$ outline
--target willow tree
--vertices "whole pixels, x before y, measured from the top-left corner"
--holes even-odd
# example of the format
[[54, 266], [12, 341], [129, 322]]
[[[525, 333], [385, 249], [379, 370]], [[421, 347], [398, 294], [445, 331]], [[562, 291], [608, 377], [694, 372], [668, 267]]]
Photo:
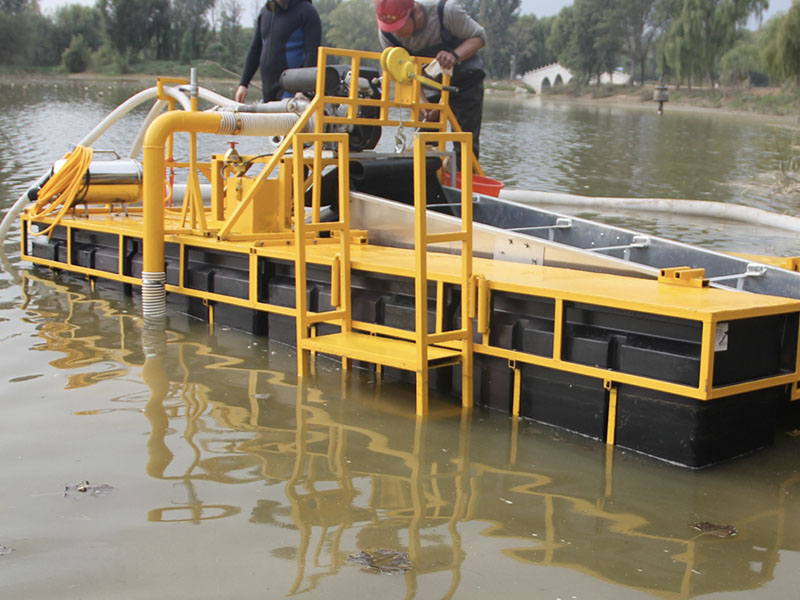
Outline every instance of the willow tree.
[[683, 65], [673, 64], [676, 60], [696, 62], [701, 73], [708, 78], [710, 86], [714, 84], [714, 74], [720, 57], [731, 48], [738, 39], [750, 16], [755, 13], [760, 15], [762, 11], [768, 7], [768, 0], [683, 0], [680, 12], [669, 32], [673, 48], [679, 48], [680, 52], [672, 53], [673, 69], [677, 71], [694, 71], [694, 65]]
[[796, 83], [800, 83], [800, 0], [794, 0], [792, 6], [776, 25], [776, 34], [768, 42], [764, 51], [764, 56], [766, 60], [771, 78], [777, 81], [788, 79], [793, 79]]

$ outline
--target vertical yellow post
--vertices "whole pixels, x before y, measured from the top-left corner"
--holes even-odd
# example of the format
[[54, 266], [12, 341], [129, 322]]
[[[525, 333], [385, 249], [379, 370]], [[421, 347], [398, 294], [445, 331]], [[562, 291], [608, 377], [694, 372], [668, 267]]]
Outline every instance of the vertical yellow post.
[[357, 116], [358, 107], [355, 101], [358, 99], [359, 89], [360, 57], [354, 55], [351, 60], [351, 76], [349, 96], [352, 101], [348, 108], [348, 119], [355, 119]]
[[414, 140], [414, 196], [415, 218], [415, 290], [416, 364], [416, 411], [418, 415], [428, 414], [428, 388], [429, 374], [428, 369], [427, 274], [427, 251], [426, 186], [425, 143], [421, 135], [417, 134]]
[[707, 395], [711, 393], [713, 386], [713, 373], [715, 349], [715, 345], [716, 323], [710, 319], [702, 323], [701, 346], [701, 350], [699, 374], [699, 391]]
[[797, 401], [800, 397], [800, 390], [799, 386], [798, 379], [800, 379], [800, 323], [798, 326], [798, 333], [797, 337], [798, 345], [796, 352], [795, 374], [796, 380], [792, 383], [791, 387], [790, 400], [792, 402]]
[[[469, 296], [472, 292], [470, 283], [472, 279], [473, 246], [472, 231], [473, 212], [472, 195], [472, 176], [463, 177], [461, 196], [462, 205], [461, 210], [461, 229], [463, 236], [461, 251], [462, 274], [461, 281], [461, 309], [462, 329], [466, 330], [462, 343], [462, 406], [470, 408], [473, 404], [473, 339], [472, 322], [469, 318]], [[471, 174], [473, 169], [472, 134], [453, 134], [454, 142], [461, 144], [462, 170], [464, 174]]]
[[609, 398], [607, 427], [606, 444], [613, 446], [615, 443], [616, 427], [617, 399], [618, 395], [617, 386], [611, 381], [604, 382], [604, 387], [609, 391]]
[[314, 144], [314, 151], [311, 177], [313, 182], [312, 193], [312, 210], [311, 223], [320, 223], [321, 197], [321, 186], [322, 170], [322, 143], [318, 142]]
[[298, 377], [305, 377], [307, 373], [307, 357], [308, 353], [304, 348], [303, 342], [308, 335], [307, 316], [307, 297], [305, 231], [304, 190], [303, 165], [303, 142], [305, 136], [296, 135], [293, 143], [294, 205], [295, 252], [296, 324]]
[[509, 361], [509, 366], [513, 371], [512, 414], [514, 417], [518, 417], [520, 413], [521, 397], [521, 369], [517, 366], [516, 361]]
[[553, 349], [553, 360], [562, 360], [562, 344], [563, 336], [564, 314], [564, 303], [562, 298], [555, 298], [554, 317], [554, 326]]
[[[342, 228], [339, 232], [339, 240], [341, 261], [339, 277], [340, 295], [340, 308], [344, 313], [341, 322], [341, 331], [346, 332], [352, 331], [351, 274], [351, 249], [350, 216], [349, 140], [347, 134], [338, 134], [336, 138], [338, 150], [338, 183], [339, 191], [338, 206], [339, 220]], [[349, 358], [342, 356], [342, 370], [349, 370], [351, 362]]]
[[348, 136], [342, 133], [338, 140], [338, 176], [339, 198], [339, 221], [343, 224], [339, 239], [341, 256], [340, 285], [341, 308], [345, 313], [342, 323], [342, 331], [352, 331], [351, 286], [351, 248], [350, 225], [350, 194], [349, 157]]

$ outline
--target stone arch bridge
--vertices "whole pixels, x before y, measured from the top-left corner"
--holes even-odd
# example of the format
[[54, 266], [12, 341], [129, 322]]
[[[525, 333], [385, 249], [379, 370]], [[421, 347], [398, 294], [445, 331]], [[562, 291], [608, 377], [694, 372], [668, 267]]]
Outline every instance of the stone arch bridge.
[[569, 70], [557, 63], [553, 63], [528, 72], [523, 75], [522, 80], [525, 84], [534, 89], [537, 94], [541, 93], [543, 89], [547, 90], [551, 87], [567, 84], [572, 79], [573, 75]]

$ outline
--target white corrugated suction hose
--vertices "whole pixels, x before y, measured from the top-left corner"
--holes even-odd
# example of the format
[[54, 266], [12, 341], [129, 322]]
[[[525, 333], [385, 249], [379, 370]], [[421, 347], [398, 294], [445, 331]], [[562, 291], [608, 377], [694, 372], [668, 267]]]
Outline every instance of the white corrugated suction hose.
[[145, 318], [162, 318], [166, 316], [166, 296], [165, 285], [166, 277], [164, 272], [142, 272], [142, 287], [141, 291], [142, 305], [142, 313]]

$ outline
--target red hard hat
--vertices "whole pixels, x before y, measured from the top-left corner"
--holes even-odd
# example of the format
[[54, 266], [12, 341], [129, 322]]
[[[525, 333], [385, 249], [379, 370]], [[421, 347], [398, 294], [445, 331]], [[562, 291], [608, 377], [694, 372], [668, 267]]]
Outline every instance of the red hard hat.
[[386, 32], [394, 32], [401, 28], [407, 21], [414, 5], [414, 0], [374, 0], [374, 4], [378, 25], [380, 30]]

